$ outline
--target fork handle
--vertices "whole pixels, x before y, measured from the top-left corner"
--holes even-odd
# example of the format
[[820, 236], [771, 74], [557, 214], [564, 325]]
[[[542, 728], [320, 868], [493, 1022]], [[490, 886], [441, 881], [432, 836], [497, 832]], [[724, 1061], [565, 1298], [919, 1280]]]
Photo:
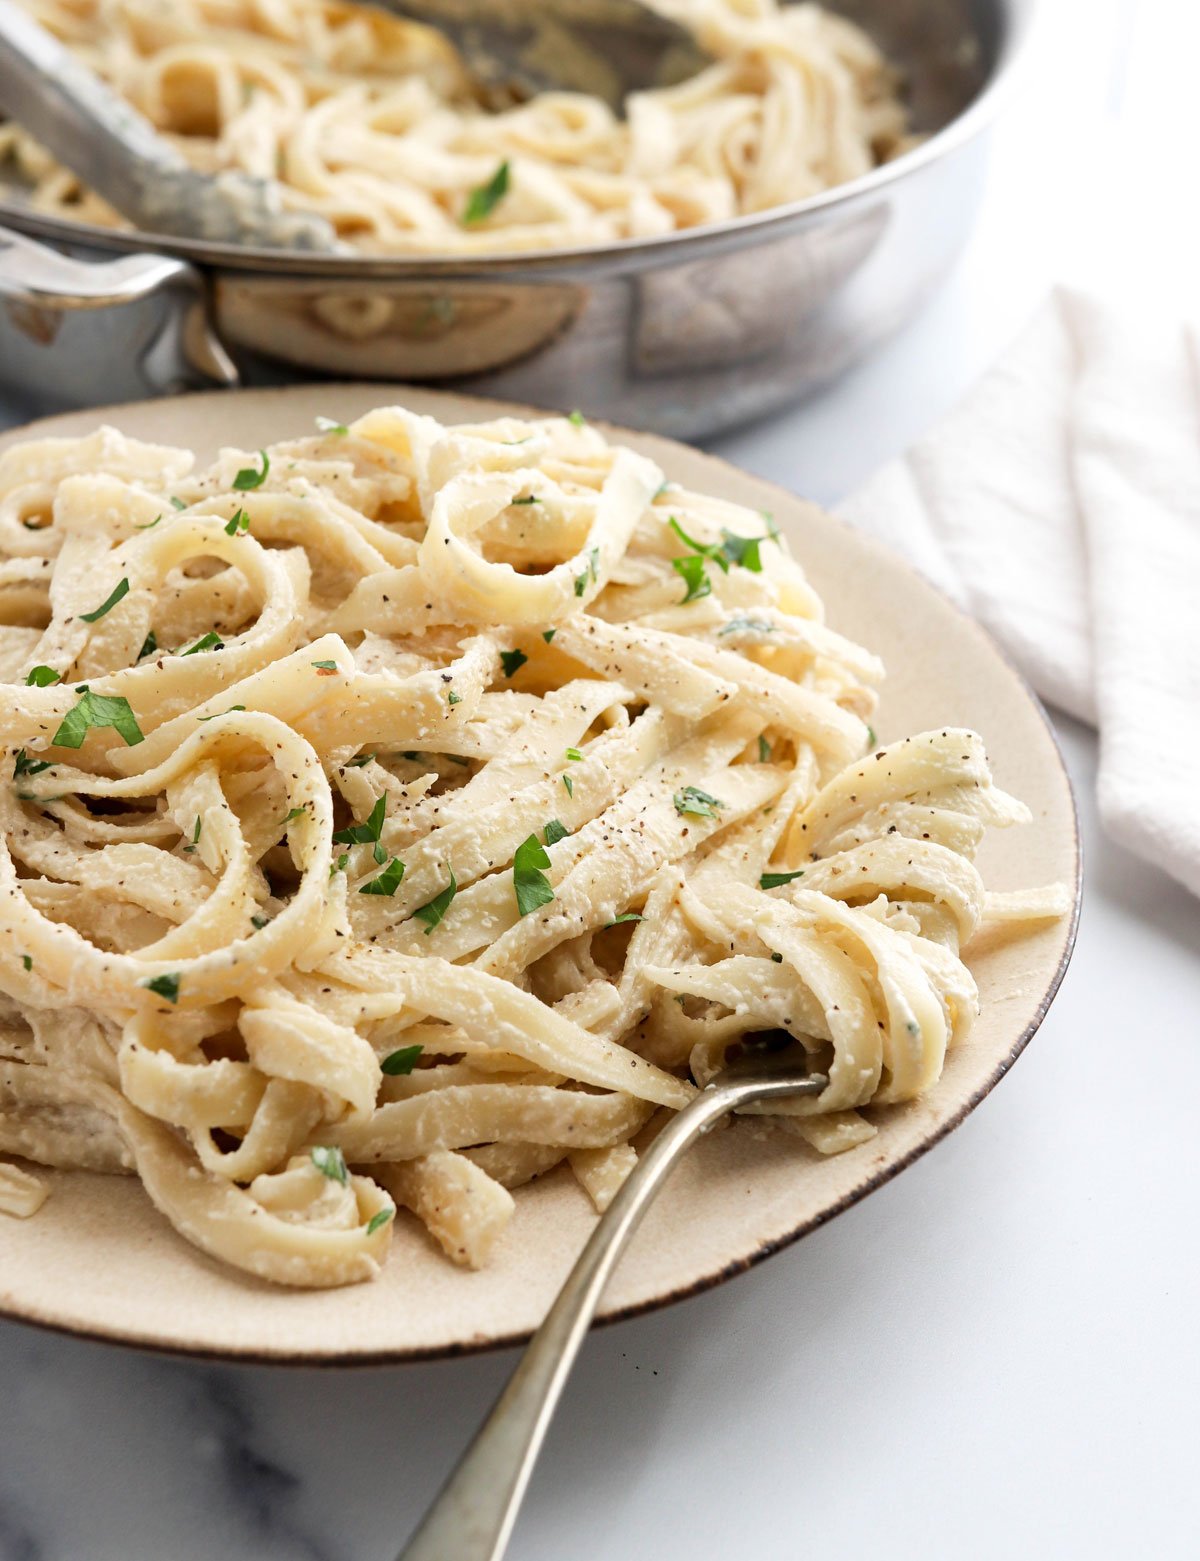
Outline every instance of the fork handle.
[[739, 1106], [780, 1097], [819, 1093], [827, 1081], [817, 1076], [801, 1079], [794, 1075], [715, 1083], [703, 1090], [663, 1129], [624, 1183], [594, 1231], [503, 1392], [397, 1561], [499, 1561], [505, 1552], [520, 1505], [554, 1411], [609, 1278], [647, 1208], [687, 1149], [716, 1120]]

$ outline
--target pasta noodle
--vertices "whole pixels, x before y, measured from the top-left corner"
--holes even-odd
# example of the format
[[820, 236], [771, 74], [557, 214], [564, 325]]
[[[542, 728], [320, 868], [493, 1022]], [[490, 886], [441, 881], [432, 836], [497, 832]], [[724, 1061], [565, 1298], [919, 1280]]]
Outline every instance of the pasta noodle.
[[[673, 88], [634, 94], [622, 121], [599, 98], [553, 91], [491, 113], [473, 98], [461, 62], [440, 35], [365, 8], [322, 0], [80, 0], [21, 0], [27, 9], [168, 135], [195, 167], [207, 173], [232, 168], [280, 182], [286, 206], [327, 217], [343, 240], [366, 252], [406, 254], [481, 253], [587, 246], [654, 236], [799, 200], [859, 176], [911, 145], [895, 74], [861, 28], [813, 4], [785, 5], [779, 0], [652, 0], [658, 9], [689, 26], [715, 60], [702, 74]], [[7, 153], [32, 183], [37, 208], [105, 225], [122, 220], [15, 126], [0, 126], [0, 163]]]
[[[135, 442], [112, 430], [16, 445], [0, 456], [0, 751], [0, 1151], [41, 1165], [135, 1174], [181, 1235], [224, 1262], [286, 1285], [337, 1285], [374, 1276], [387, 1255], [397, 1206], [413, 1211], [455, 1262], [485, 1263], [513, 1212], [509, 1189], [564, 1162], [602, 1209], [635, 1163], [638, 1137], [762, 1033], [790, 1031], [829, 1080], [821, 1095], [772, 1108], [775, 1120], [825, 1154], [870, 1138], [869, 1106], [912, 1099], [931, 1086], [977, 1009], [962, 951], [991, 906], [972, 859], [985, 827], [1020, 823], [1027, 811], [993, 785], [980, 737], [953, 728], [878, 747], [869, 726], [881, 664], [823, 623], [820, 603], [769, 517], [665, 483], [658, 467], [573, 417], [453, 426], [391, 406], [253, 454], [229, 449], [202, 472], [187, 451]], [[30, 1166], [0, 1165], [0, 1210], [33, 1215], [46, 1190]], [[1061, 891], [997, 897], [999, 922], [1060, 915]]]

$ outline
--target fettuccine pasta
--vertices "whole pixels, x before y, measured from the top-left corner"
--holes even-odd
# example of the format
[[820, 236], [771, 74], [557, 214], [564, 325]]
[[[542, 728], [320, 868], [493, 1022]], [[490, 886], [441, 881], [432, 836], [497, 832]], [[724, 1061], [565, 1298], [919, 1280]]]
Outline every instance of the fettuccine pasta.
[[[937, 1081], [947, 1049], [968, 1034], [978, 1000], [961, 952], [990, 909], [973, 857], [985, 827], [1020, 823], [1027, 810], [994, 786], [979, 736], [941, 729], [879, 747], [869, 726], [881, 664], [823, 622], [821, 604], [769, 516], [673, 486], [649, 458], [609, 443], [578, 416], [451, 427], [393, 406], [256, 453], [229, 449], [198, 473], [189, 451], [135, 442], [112, 430], [16, 445], [0, 458], [0, 1148], [0, 1209], [31, 1216], [47, 1190], [31, 1164], [135, 1175], [183, 1237], [224, 1262], [286, 1285], [337, 1286], [378, 1273], [400, 1209], [412, 1211], [455, 1262], [481, 1265], [504, 1236], [516, 1186], [564, 1162], [600, 1209], [613, 1198], [660, 1113], [678, 1110], [738, 1049], [787, 1031], [829, 1081], [821, 1093], [774, 1109], [775, 1120], [825, 1154], [868, 1140], [871, 1104], [912, 1100]], [[1061, 913], [1061, 893], [999, 896], [994, 913], [1008, 923]]]
[[[657, 9], [690, 27], [716, 63], [675, 88], [634, 94], [621, 121], [600, 98], [557, 91], [493, 113], [475, 100], [460, 60], [441, 36], [363, 7], [315, 0], [21, 0], [25, 7], [172, 139], [199, 171], [233, 169], [279, 181], [287, 207], [324, 215], [344, 241], [373, 253], [481, 253], [584, 246], [651, 237], [792, 202], [858, 177], [911, 145], [896, 75], [862, 29], [818, 6], [767, 0], [651, 0]], [[118, 215], [15, 126], [0, 126], [0, 163], [9, 155], [33, 185], [36, 208], [90, 222], [118, 224]]]

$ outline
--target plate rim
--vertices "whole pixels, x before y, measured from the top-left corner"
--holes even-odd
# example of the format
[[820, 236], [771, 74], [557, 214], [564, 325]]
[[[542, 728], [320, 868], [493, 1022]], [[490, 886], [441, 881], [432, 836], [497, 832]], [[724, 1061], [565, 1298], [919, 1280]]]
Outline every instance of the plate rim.
[[[932, 591], [963, 625], [978, 635], [1017, 683], [1044, 729], [1069, 805], [1069, 824], [1074, 866], [1070, 908], [1062, 952], [1029, 1020], [1006, 1053], [955, 1111], [938, 1121], [900, 1156], [874, 1169], [836, 1199], [783, 1234], [761, 1241], [753, 1251], [735, 1258], [693, 1280], [644, 1299], [607, 1309], [600, 1304], [592, 1328], [631, 1320], [703, 1294], [755, 1268], [866, 1199], [928, 1153], [964, 1123], [1010, 1071], [1039, 1030], [1063, 982], [1076, 946], [1084, 881], [1084, 855], [1076, 790], [1045, 705], [1009, 652], [983, 626], [902, 555], [855, 528], [836, 513], [818, 506], [828, 518], [876, 555]], [[67, 1337], [177, 1359], [298, 1369], [371, 1368], [458, 1359], [523, 1346], [534, 1334], [530, 1328], [441, 1344], [345, 1352], [265, 1351], [237, 1346], [211, 1347], [132, 1337], [102, 1326], [78, 1326], [19, 1308], [0, 1295], [0, 1320]], [[168, 399], [182, 407], [219, 398], [308, 396], [318, 387], [324, 392], [377, 390], [387, 398], [380, 404], [403, 404], [406, 394], [536, 418], [557, 415], [542, 407], [428, 387], [363, 380], [324, 381], [208, 390], [170, 397], [67, 409], [0, 430], [0, 450], [40, 433], [67, 416], [87, 415], [119, 426], [119, 414]], [[810, 502], [780, 484], [681, 440], [635, 430], [601, 419], [588, 419], [609, 437], [649, 439], [699, 456], [730, 474], [780, 494], [789, 504]]]

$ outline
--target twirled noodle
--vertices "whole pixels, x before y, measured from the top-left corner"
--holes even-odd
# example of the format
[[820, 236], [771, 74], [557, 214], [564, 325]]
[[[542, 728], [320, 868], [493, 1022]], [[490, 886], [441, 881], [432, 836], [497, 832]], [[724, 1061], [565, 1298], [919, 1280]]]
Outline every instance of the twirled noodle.
[[[829, 1154], [871, 1136], [863, 1107], [913, 1098], [937, 1080], [946, 1050], [969, 1030], [977, 993], [959, 952], [989, 912], [1008, 922], [1059, 914], [1060, 892], [988, 898], [971, 859], [985, 827], [1021, 822], [1025, 808], [993, 787], [980, 738], [948, 729], [877, 748], [868, 725], [880, 663], [823, 624], [820, 603], [768, 517], [664, 483], [658, 467], [573, 418], [446, 427], [395, 406], [255, 454], [228, 449], [201, 474], [185, 451], [136, 443], [107, 428], [84, 440], [43, 439], [0, 454], [0, 739], [10, 780], [0, 787], [0, 1151], [49, 1166], [135, 1173], [179, 1233], [225, 1262], [285, 1284], [334, 1285], [374, 1276], [387, 1253], [397, 1205], [414, 1212], [455, 1262], [483, 1263], [502, 1236], [518, 1185], [564, 1161], [602, 1209], [636, 1161], [635, 1141], [657, 1110], [675, 1110], [756, 1032], [790, 1031], [829, 1078], [822, 1095], [775, 1109], [775, 1120]], [[46, 1189], [29, 1168], [0, 1165], [0, 1210], [31, 1215]]]
[[[768, 0], [649, 0], [657, 9], [689, 26], [716, 62], [690, 82], [633, 96], [622, 121], [598, 97], [554, 91], [492, 113], [474, 99], [460, 61], [445, 40], [426, 29], [336, 0], [43, 0], [20, 2], [151, 120], [203, 172], [233, 168], [279, 181], [287, 207], [322, 214], [346, 242], [375, 253], [476, 253], [585, 246], [652, 236], [778, 206], [854, 179], [910, 145], [896, 75], [861, 28], [815, 5]], [[32, 185], [37, 208], [108, 225], [121, 219], [14, 125], [0, 126], [0, 162], [9, 154]]]

